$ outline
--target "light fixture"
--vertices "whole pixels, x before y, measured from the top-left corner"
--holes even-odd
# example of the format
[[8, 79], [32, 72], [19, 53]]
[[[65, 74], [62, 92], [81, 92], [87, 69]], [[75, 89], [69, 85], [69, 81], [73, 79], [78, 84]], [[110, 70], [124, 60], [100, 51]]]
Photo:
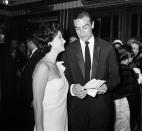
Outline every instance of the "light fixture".
[[3, 0], [3, 2], [1, 2], [5, 5], [8, 5], [9, 4], [9, 0]]
[[1, 2], [5, 5], [10, 5], [8, 4], [12, 5], [17, 1], [13, 0], [4, 0]]

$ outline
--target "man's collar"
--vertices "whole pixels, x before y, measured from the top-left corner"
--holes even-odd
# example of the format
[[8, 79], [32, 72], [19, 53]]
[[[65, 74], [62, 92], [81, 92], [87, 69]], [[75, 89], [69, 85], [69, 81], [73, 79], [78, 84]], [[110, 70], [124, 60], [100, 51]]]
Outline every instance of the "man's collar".
[[[87, 41], [90, 43], [94, 43], [95, 41], [94, 35], [92, 35]], [[80, 43], [83, 44], [86, 42], [80, 39]]]
[[32, 55], [37, 49], [39, 48], [36, 48], [32, 50]]
[[95, 39], [94, 40], [94, 35], [92, 35], [90, 39], [87, 41], [90, 43], [94, 43]]

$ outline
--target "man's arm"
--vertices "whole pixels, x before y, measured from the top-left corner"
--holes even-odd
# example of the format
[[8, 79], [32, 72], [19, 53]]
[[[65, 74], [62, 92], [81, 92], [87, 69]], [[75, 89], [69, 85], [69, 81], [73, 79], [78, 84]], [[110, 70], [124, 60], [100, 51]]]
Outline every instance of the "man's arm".
[[119, 84], [120, 80], [119, 71], [119, 67], [118, 60], [116, 56], [116, 52], [115, 52], [114, 48], [111, 48], [109, 54], [109, 70], [108, 79], [106, 83], [106, 85], [108, 89], [107, 91], [111, 91]]

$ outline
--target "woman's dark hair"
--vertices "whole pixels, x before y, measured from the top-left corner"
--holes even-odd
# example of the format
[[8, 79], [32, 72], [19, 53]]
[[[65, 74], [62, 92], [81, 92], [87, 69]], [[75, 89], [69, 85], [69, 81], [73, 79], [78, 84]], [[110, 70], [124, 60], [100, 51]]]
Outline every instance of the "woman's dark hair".
[[132, 47], [129, 45], [125, 45], [118, 51], [119, 53], [119, 55], [120, 61], [125, 60], [129, 58], [134, 56], [134, 54], [132, 50]]
[[37, 45], [38, 44], [42, 44], [44, 49], [47, 49], [45, 50], [50, 51], [50, 49], [49, 42], [50, 42], [55, 38], [58, 33], [58, 31], [61, 31], [62, 33], [62, 29], [59, 23], [57, 22], [50, 22], [46, 23], [42, 23], [39, 27], [39, 29], [35, 32], [34, 37]]

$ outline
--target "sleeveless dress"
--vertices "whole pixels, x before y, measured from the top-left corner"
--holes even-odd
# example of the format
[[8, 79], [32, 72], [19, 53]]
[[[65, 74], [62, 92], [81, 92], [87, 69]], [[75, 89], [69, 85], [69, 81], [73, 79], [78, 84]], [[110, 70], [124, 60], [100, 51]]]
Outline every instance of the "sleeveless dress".
[[64, 69], [61, 63], [58, 62], [57, 65], [58, 68], [61, 76], [60, 78], [56, 78], [52, 80], [48, 81], [45, 90], [45, 92], [43, 100], [43, 117], [44, 127], [44, 131], [68, 131], [68, 127], [67, 112], [67, 97], [68, 87], [68, 83], [64, 75]]

